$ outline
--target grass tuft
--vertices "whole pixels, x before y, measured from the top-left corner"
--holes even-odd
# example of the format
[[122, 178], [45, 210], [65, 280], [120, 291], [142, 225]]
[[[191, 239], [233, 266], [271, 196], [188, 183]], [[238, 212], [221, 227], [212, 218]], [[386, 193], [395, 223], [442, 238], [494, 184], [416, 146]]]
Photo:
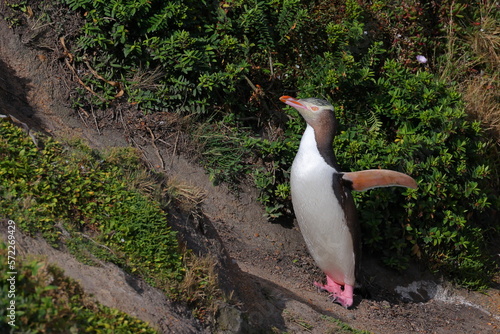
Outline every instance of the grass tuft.
[[190, 184], [177, 178], [170, 178], [167, 182], [166, 186], [164, 191], [169, 198], [175, 200], [184, 210], [191, 211], [196, 209], [196, 207], [202, 203], [206, 196], [206, 191], [196, 186]]
[[475, 76], [465, 81], [462, 90], [464, 99], [466, 103], [466, 108], [469, 114], [474, 118], [480, 121], [487, 130], [492, 133], [498, 144], [500, 144], [500, 88], [500, 78], [498, 73], [493, 76]]
[[183, 281], [178, 284], [178, 297], [189, 304], [193, 309], [193, 315], [202, 321], [212, 319], [216, 313], [219, 299], [226, 299], [218, 284], [218, 277], [215, 268], [216, 260], [210, 256], [195, 256], [189, 252], [184, 259], [186, 270]]

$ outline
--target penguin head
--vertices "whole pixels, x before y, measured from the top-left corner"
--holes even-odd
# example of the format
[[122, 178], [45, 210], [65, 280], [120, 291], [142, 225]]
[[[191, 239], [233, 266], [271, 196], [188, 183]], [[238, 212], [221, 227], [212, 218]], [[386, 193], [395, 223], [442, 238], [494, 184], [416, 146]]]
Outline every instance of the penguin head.
[[295, 108], [299, 112], [309, 125], [315, 127], [319, 125], [318, 123], [330, 122], [333, 118], [333, 123], [335, 123], [334, 109], [332, 105], [327, 101], [322, 99], [311, 97], [313, 98], [296, 99], [292, 97], [288, 96], [282, 96], [279, 100]]

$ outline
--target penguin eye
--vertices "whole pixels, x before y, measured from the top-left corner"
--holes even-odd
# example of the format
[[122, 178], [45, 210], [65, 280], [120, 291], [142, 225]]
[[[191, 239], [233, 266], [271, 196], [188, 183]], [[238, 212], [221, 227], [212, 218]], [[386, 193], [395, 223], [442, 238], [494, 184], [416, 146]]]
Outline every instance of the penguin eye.
[[314, 106], [310, 108], [312, 109], [310, 110], [314, 111], [318, 111], [320, 109], [318, 107]]

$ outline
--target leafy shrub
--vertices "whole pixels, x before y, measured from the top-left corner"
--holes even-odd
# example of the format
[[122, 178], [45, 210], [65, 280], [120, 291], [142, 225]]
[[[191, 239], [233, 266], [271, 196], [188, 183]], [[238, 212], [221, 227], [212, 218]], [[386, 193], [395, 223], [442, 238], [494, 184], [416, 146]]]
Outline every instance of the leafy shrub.
[[[0, 328], [3, 333], [10, 333], [13, 328], [17, 332], [30, 333], [42, 333], [46, 332], [55, 333], [84, 332], [109, 333], [157, 333], [143, 322], [115, 309], [110, 308], [94, 302], [84, 294], [83, 290], [78, 283], [64, 276], [62, 270], [39, 261], [29, 261], [17, 257], [16, 262], [15, 298], [9, 298], [10, 282], [6, 279], [11, 278], [10, 271], [7, 265], [7, 261], [0, 261], [0, 289], [2, 296], [0, 300], [1, 315]], [[11, 300], [15, 302], [16, 311], [15, 328], [7, 323], [11, 320], [7, 315]], [[7, 248], [3, 241], [0, 245], [0, 254], [1, 258], [7, 258]]]
[[[316, 56], [311, 67], [305, 70], [307, 80], [299, 81], [302, 96], [323, 96], [334, 103], [341, 126], [333, 146], [343, 170], [361, 170], [371, 168], [386, 168], [405, 172], [416, 178], [420, 189], [406, 191], [381, 189], [355, 194], [363, 228], [365, 244], [371, 249], [383, 253], [386, 263], [398, 267], [405, 267], [411, 253], [431, 262], [431, 266], [453, 274], [463, 284], [477, 287], [487, 283], [492, 266], [485, 244], [484, 234], [489, 232], [498, 233], [491, 221], [483, 223], [483, 216], [492, 205], [498, 205], [498, 199], [490, 189], [492, 162], [485, 159], [490, 155], [489, 146], [479, 123], [468, 120], [459, 94], [445, 83], [437, 80], [427, 71], [413, 72], [394, 60], [388, 59], [379, 42], [373, 42], [365, 54], [357, 55], [348, 42], [341, 51]], [[331, 29], [335, 40], [343, 39], [360, 42], [363, 38], [363, 29]], [[486, 265], [482, 275], [474, 269]]]
[[[117, 92], [116, 85], [109, 84], [119, 82], [129, 103], [138, 104], [143, 111], [165, 110], [169, 111], [200, 114], [229, 105], [235, 106], [239, 96], [248, 95], [251, 89], [241, 90], [243, 75], [249, 72], [255, 63], [267, 62], [273, 49], [296, 25], [305, 14], [298, 0], [279, 1], [270, 3], [263, 1], [239, 1], [226, 4], [207, 1], [120, 1], [64, 0], [70, 9], [79, 11], [84, 14], [86, 22], [74, 47], [77, 64], [90, 64], [99, 75], [89, 73], [82, 78], [87, 87], [92, 87], [95, 93], [89, 102], [103, 106], [123, 95]], [[83, 105], [89, 103], [82, 99], [78, 104]]]
[[[115, 154], [112, 162], [108, 162], [103, 156], [83, 146], [78, 149], [74, 145], [72, 154], [62, 154], [67, 148], [52, 139], [47, 139], [43, 149], [38, 149], [24, 132], [9, 122], [4, 121], [0, 123], [0, 217], [14, 220], [20, 228], [32, 234], [40, 233], [56, 247], [61, 240], [61, 233], [67, 228], [75, 237], [84, 233], [96, 238], [98, 242], [107, 245], [117, 256], [108, 258], [128, 267], [131, 272], [137, 272], [146, 277], [152, 277], [160, 281], [167, 279], [181, 279], [183, 274], [182, 258], [176, 238], [176, 233], [169, 228], [166, 217], [159, 204], [137, 191], [130, 188], [124, 177], [124, 169], [128, 168], [137, 168], [138, 160], [133, 154]], [[136, 163], [133, 167], [130, 159]]]
[[[372, 168], [387, 168], [405, 172], [415, 177], [421, 186], [418, 190], [381, 189], [355, 194], [364, 233], [364, 242], [368, 249], [383, 254], [384, 261], [392, 267], [405, 268], [411, 256], [425, 259], [432, 269], [440, 269], [465, 285], [477, 288], [487, 284], [493, 267], [486, 245], [493, 240], [484, 237], [490, 233], [498, 235], [498, 229], [492, 220], [485, 219], [498, 204], [498, 199], [491, 186], [494, 166], [489, 145], [478, 122], [468, 121], [460, 95], [443, 81], [436, 80], [428, 68], [413, 61], [405, 62], [400, 59], [420, 54], [419, 43], [414, 43], [412, 54], [393, 54], [388, 51], [383, 40], [377, 40], [380, 36], [370, 33], [363, 22], [364, 10], [354, 2], [349, 2], [344, 11], [350, 16], [328, 23], [323, 34], [331, 46], [326, 46], [320, 41], [314, 45], [324, 52], [309, 53], [301, 63], [300, 74], [295, 73], [297, 87], [302, 97], [315, 96], [326, 98], [334, 104], [340, 123], [339, 133], [333, 146], [343, 170], [360, 170]], [[301, 117], [292, 109], [283, 137], [276, 141], [248, 137], [243, 143], [261, 158], [264, 166], [255, 170], [253, 174], [256, 184], [261, 190], [260, 200], [265, 206], [269, 218], [287, 218], [291, 212], [289, 193], [288, 173], [304, 127]]]

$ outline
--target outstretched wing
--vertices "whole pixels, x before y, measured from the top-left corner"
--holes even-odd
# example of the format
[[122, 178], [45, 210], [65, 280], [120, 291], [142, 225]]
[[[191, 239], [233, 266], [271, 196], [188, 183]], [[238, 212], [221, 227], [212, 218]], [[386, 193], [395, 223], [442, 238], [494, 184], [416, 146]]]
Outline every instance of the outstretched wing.
[[343, 173], [342, 179], [346, 183], [354, 190], [363, 191], [374, 188], [396, 186], [417, 189], [417, 182], [411, 177], [403, 173], [390, 170], [378, 169], [369, 170]]

